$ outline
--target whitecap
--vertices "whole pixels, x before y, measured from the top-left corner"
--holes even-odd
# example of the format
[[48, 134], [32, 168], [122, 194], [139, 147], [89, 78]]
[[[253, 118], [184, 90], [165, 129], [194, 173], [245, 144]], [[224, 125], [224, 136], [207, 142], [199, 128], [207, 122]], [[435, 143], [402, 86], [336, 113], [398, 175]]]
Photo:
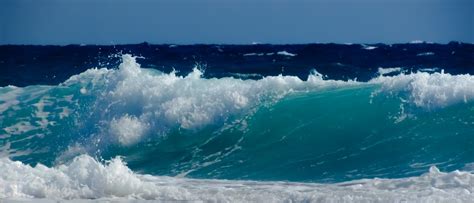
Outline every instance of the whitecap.
[[292, 57], [296, 56], [297, 54], [290, 53], [286, 51], [280, 51], [276, 53], [279, 55], [280, 55]]

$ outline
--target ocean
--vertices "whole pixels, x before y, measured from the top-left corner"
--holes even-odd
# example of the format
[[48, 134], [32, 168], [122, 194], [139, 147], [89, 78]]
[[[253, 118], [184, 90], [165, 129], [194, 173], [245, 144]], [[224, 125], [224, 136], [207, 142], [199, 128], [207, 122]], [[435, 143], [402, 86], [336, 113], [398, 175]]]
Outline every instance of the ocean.
[[441, 44], [414, 42], [403, 44], [320, 44], [276, 45], [265, 44], [243, 45], [156, 45], [145, 43], [133, 45], [82, 45], [48, 46], [0, 45], [0, 201], [140, 201], [145, 200], [207, 202], [474, 202], [474, 45], [456, 42]]

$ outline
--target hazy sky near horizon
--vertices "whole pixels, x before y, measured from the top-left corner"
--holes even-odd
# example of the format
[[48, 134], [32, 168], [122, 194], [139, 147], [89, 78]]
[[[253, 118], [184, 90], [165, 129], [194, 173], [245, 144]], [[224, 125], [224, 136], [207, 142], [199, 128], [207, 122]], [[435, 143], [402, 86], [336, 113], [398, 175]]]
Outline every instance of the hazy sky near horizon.
[[0, 0], [0, 44], [117, 44], [146, 42], [155, 43], [172, 43], [183, 44], [206, 43], [248, 44], [253, 42], [270, 43], [325, 43], [329, 42], [342, 43], [396, 43], [420, 40], [442, 43], [457, 41], [474, 43], [474, 0], [262, 0], [258, 1], [242, 0], [156, 0], [80, 0]]

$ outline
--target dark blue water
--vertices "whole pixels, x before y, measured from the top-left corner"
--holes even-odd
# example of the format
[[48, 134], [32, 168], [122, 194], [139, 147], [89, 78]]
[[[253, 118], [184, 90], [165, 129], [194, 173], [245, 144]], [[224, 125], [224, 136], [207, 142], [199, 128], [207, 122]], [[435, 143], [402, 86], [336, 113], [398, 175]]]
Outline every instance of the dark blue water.
[[[367, 81], [375, 76], [379, 67], [401, 67], [410, 71], [427, 68], [437, 68], [453, 74], [474, 73], [474, 45], [464, 43], [452, 42], [448, 44], [431, 44], [427, 43], [407, 44], [377, 44], [367, 45], [353, 44], [349, 45], [341, 44], [262, 45], [154, 45], [146, 43], [134, 45], [110, 45], [106, 46], [94, 45], [44, 46], [0, 46], [0, 61], [2, 74], [0, 74], [0, 86], [12, 85], [19, 86], [26, 86], [35, 84], [54, 85], [64, 81], [73, 75], [78, 74], [92, 67], [117, 67], [120, 63], [120, 53], [127, 53], [144, 57], [136, 59], [142, 66], [168, 72], [174, 69], [179, 70], [178, 74], [185, 75], [198, 65], [205, 70], [204, 77], [213, 77], [236, 76], [235, 73], [246, 74], [250, 78], [257, 79], [265, 76], [282, 74], [297, 76], [305, 80], [310, 70], [314, 69], [332, 79], [357, 79], [363, 81]], [[294, 54], [294, 57], [277, 54], [283, 51]], [[425, 55], [432, 52], [434, 55]]]

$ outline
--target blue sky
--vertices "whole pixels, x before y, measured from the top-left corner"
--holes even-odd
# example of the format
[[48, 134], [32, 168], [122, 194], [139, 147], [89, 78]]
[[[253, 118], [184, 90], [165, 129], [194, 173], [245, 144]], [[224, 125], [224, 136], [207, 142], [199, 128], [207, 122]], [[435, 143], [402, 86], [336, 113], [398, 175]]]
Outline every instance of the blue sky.
[[262, 0], [258, 1], [242, 0], [238, 1], [232, 0], [159, 0], [155, 1], [146, 0], [0, 0], [0, 44], [115, 44], [147, 42], [154, 43], [175, 43], [179, 44], [210, 43], [245, 44], [254, 42], [283, 44], [288, 43], [325, 43], [329, 42], [342, 43], [394, 43], [421, 40], [444, 43], [454, 40], [458, 41], [474, 43], [474, 0], [293, 0]]

